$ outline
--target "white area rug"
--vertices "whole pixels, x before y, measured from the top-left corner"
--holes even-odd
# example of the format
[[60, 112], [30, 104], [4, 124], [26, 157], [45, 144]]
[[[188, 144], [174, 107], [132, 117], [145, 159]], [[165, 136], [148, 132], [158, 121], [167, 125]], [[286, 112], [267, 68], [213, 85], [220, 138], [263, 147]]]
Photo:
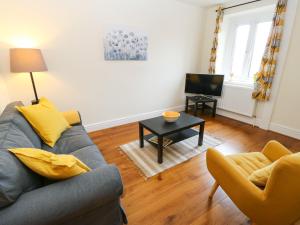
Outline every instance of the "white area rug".
[[163, 155], [163, 163], [158, 165], [157, 160], [157, 149], [152, 145], [145, 141], [144, 148], [139, 148], [139, 141], [134, 141], [130, 143], [120, 146], [121, 150], [135, 163], [144, 174], [148, 178], [153, 176], [190, 159], [206, 151], [210, 147], [214, 147], [223, 143], [220, 140], [204, 134], [203, 144], [201, 147], [197, 146], [198, 140], [198, 136], [195, 136], [178, 143], [169, 146], [164, 148]]

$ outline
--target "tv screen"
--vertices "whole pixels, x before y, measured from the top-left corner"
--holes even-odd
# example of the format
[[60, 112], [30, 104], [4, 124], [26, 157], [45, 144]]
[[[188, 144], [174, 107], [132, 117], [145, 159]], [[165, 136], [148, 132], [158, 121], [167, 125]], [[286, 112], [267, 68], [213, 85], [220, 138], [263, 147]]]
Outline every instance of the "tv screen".
[[200, 74], [186, 74], [186, 76], [185, 93], [198, 94], [208, 95], [215, 96], [221, 96], [222, 92], [224, 79], [224, 75], [220, 75]]

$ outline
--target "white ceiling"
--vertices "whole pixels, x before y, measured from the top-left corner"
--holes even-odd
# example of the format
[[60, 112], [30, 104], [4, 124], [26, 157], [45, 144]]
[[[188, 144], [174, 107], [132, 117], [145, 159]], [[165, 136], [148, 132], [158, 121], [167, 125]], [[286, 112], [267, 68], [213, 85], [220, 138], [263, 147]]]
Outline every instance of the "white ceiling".
[[232, 0], [179, 0], [184, 2], [196, 4], [202, 7], [207, 7], [212, 6], [214, 5], [223, 3], [231, 1]]

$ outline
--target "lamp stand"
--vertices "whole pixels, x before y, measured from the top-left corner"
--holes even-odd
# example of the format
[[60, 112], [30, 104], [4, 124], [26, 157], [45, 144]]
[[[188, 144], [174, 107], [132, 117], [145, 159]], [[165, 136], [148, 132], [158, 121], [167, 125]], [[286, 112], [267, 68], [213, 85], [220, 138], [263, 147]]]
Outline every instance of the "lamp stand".
[[35, 100], [32, 101], [32, 105], [40, 103], [39, 102], [39, 101], [36, 89], [34, 80], [32, 72], [30, 72], [30, 75], [33, 88], [35, 97]]

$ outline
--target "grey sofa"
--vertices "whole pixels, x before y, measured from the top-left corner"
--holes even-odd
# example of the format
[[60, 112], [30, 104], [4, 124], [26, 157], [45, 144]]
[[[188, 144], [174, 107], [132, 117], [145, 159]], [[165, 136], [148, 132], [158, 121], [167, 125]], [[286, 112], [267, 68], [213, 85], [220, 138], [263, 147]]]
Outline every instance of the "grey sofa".
[[[54, 225], [58, 224], [67, 225], [116, 225], [127, 223], [126, 217], [120, 204], [120, 197], [123, 191], [123, 187], [120, 175], [118, 169], [114, 166], [107, 164], [104, 159], [97, 146], [93, 144], [82, 125], [76, 125], [64, 132], [61, 137], [53, 148], [46, 146], [19, 112], [15, 109], [14, 105], [22, 105], [22, 102], [15, 102], [8, 105], [0, 117], [0, 225]], [[32, 148], [38, 148], [60, 154], [71, 154], [77, 157], [90, 167], [92, 171], [79, 176], [62, 181], [55, 182], [47, 180], [37, 175], [23, 165], [17, 158], [6, 150], [13, 147]]]

